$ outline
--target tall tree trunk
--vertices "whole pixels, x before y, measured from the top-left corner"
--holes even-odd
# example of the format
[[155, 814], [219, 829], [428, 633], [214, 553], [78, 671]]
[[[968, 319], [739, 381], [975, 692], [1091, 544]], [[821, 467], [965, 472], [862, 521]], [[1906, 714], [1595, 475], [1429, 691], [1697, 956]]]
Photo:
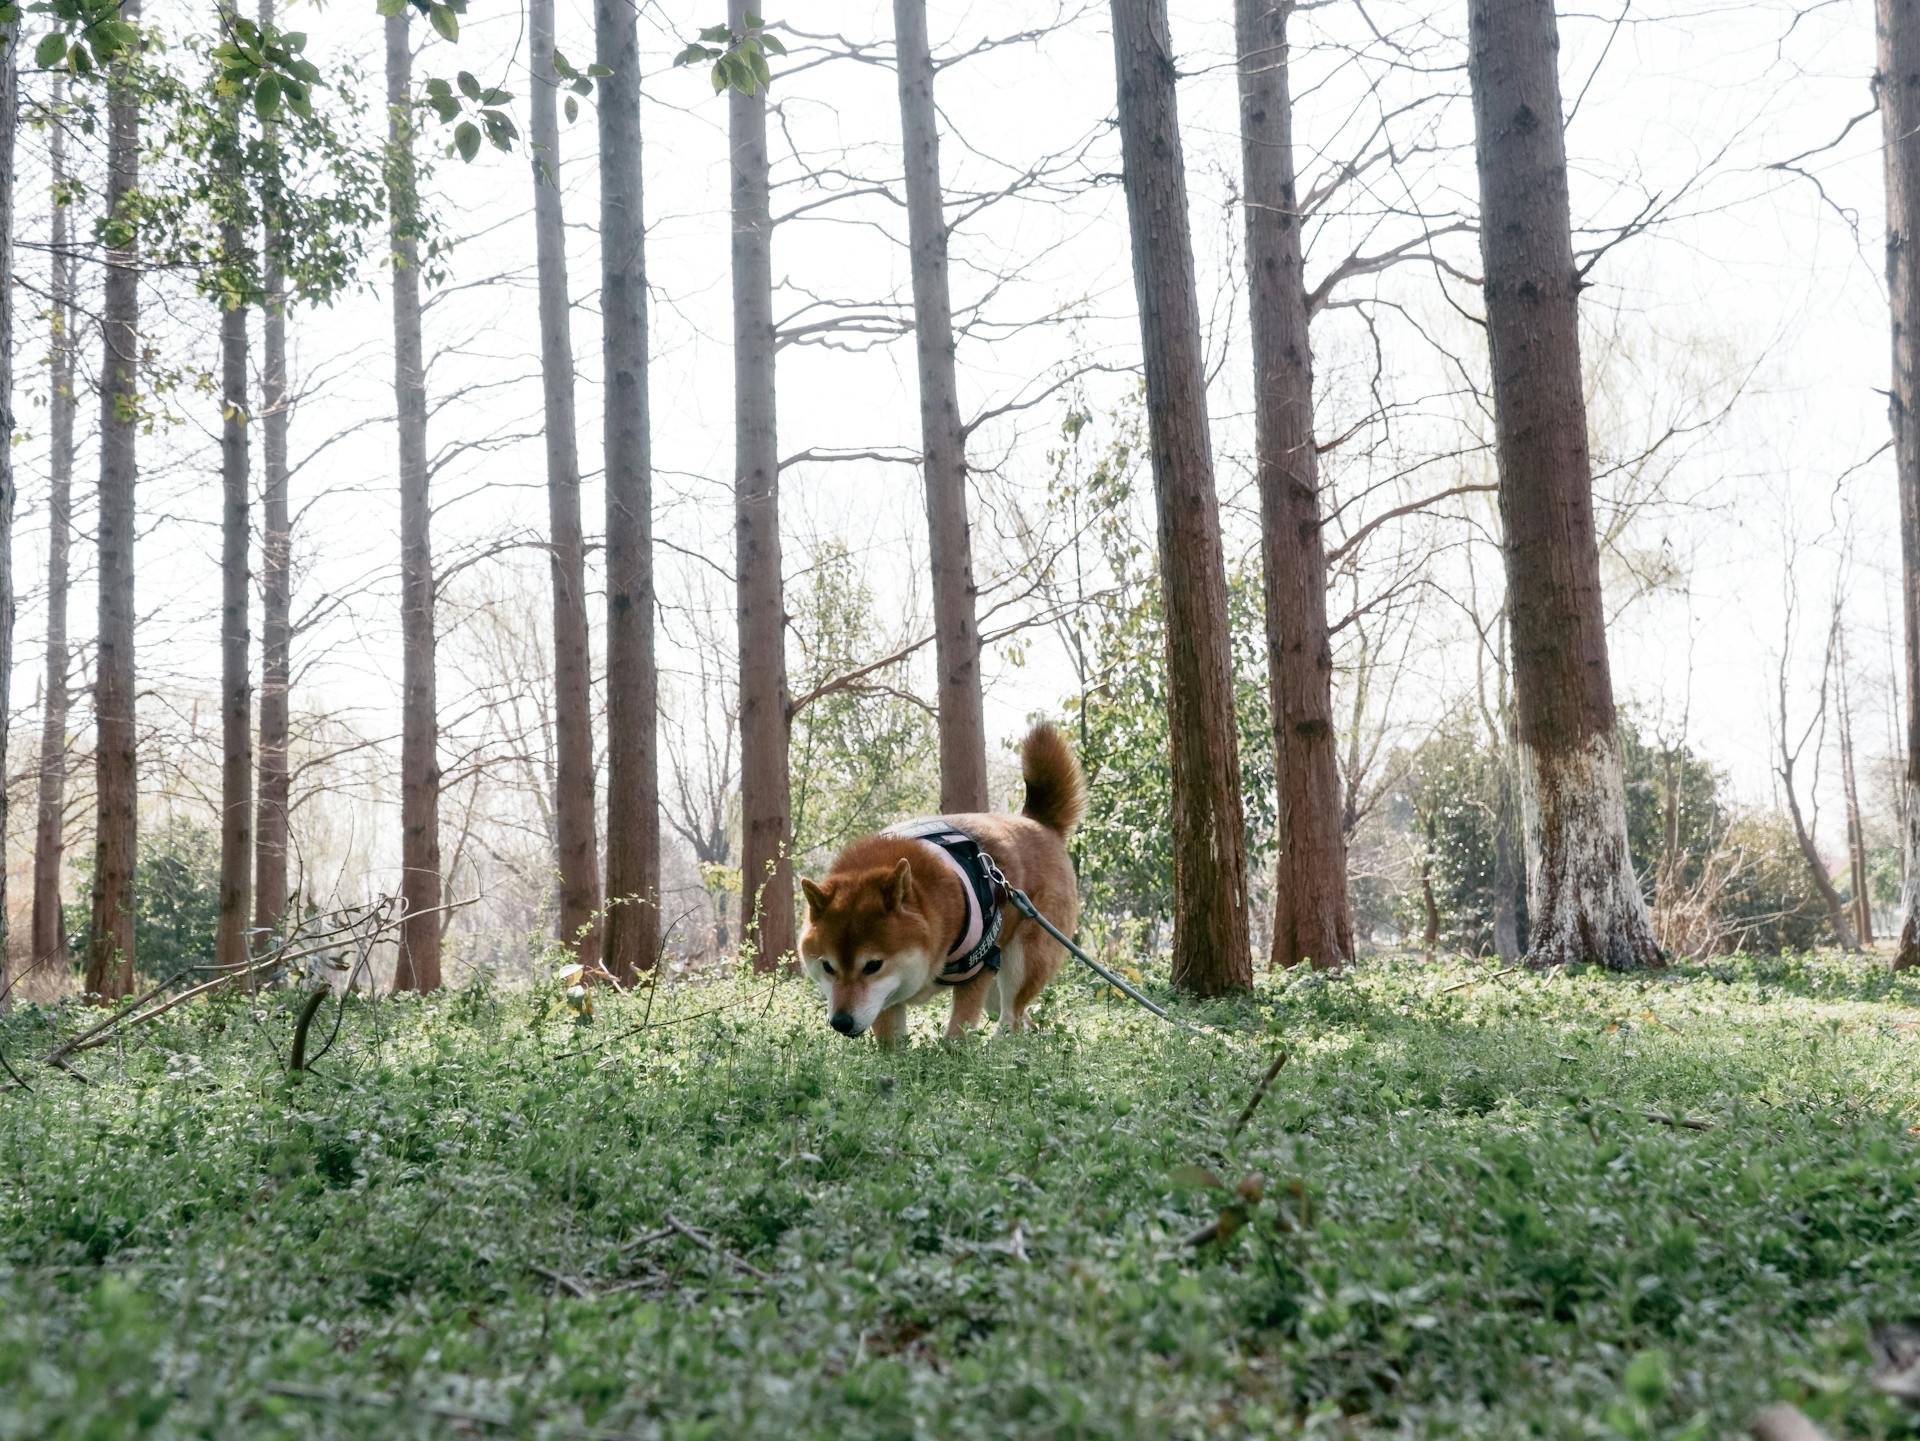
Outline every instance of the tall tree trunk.
[[1291, 0], [1235, 0], [1252, 348], [1255, 373], [1256, 472], [1260, 491], [1266, 639], [1279, 797], [1279, 830], [1271, 964], [1282, 967], [1308, 962], [1320, 969], [1339, 968], [1353, 953], [1331, 683], [1332, 663], [1313, 424], [1311, 351], [1291, 133], [1287, 23]]
[[1848, 658], [1844, 633], [1840, 636], [1837, 657], [1837, 679], [1838, 725], [1848, 845], [1852, 919], [1857, 940], [1862, 947], [1872, 946], [1873, 938], [1869, 868], [1862, 813], [1858, 788], [1848, 672]]
[[[219, 879], [215, 962], [237, 975], [249, 956], [250, 883], [253, 860], [250, 635], [250, 569], [251, 488], [248, 423], [248, 308], [223, 299], [220, 326], [222, 373], [222, 777]], [[235, 269], [247, 266], [246, 239], [230, 212], [241, 196], [240, 140], [237, 134], [221, 147], [222, 204], [230, 211], [220, 228], [222, 266]], [[223, 6], [223, 16], [230, 20], [238, 13]], [[237, 132], [238, 109], [229, 111]]]
[[1469, 61], [1482, 206], [1480, 230], [1493, 387], [1529, 881], [1530, 959], [1534, 964], [1595, 963], [1622, 971], [1662, 962], [1647, 906], [1632, 872], [1599, 571], [1577, 324], [1578, 275], [1573, 254], [1553, 0], [1469, 0]]
[[[291, 526], [289, 484], [289, 429], [290, 423], [286, 339], [286, 298], [280, 258], [281, 241], [271, 195], [265, 208], [262, 271], [264, 291], [261, 414], [263, 462], [261, 683], [258, 704], [257, 805], [255, 823], [254, 926], [266, 937], [283, 923], [289, 902], [290, 778], [289, 742], [291, 657]], [[277, 150], [278, 124], [268, 121], [262, 127], [265, 148]], [[260, 0], [260, 23], [264, 28], [274, 22], [274, 0]]]
[[979, 635], [968, 516], [965, 435], [960, 418], [948, 268], [948, 227], [945, 218], [925, 0], [894, 0], [899, 101], [902, 121], [926, 499], [929, 532], [936, 659], [942, 810], [953, 814], [989, 810]]
[[406, 7], [385, 20], [389, 131], [388, 166], [396, 393], [400, 466], [403, 693], [401, 774], [403, 898], [407, 909], [396, 960], [395, 990], [433, 991], [441, 985], [441, 888], [438, 808], [441, 773], [438, 759], [435, 678], [435, 588], [430, 533], [430, 481], [426, 444], [427, 406], [422, 332], [411, 87], [410, 12]]
[[[729, 92], [736, 439], [736, 533], [742, 816], [742, 936], [757, 971], [775, 970], [794, 948], [794, 908], [789, 850], [791, 815], [788, 746], [790, 729], [779, 517], [769, 178], [765, 91], [748, 95], [735, 88]], [[736, 37], [748, 33], [749, 0], [729, 0], [729, 22]]]
[[[15, 149], [18, 115], [18, 78], [17, 53], [19, 26], [17, 19], [0, 25], [0, 839], [4, 839], [7, 808], [6, 770], [14, 608], [12, 525], [16, 491], [11, 455], [15, 426], [12, 394], [13, 290], [13, 234], [17, 213]], [[8, 937], [4, 856], [0, 854], [0, 1012], [8, 1005]]]
[[1503, 963], [1514, 963], [1525, 953], [1521, 914], [1525, 883], [1522, 861], [1524, 848], [1511, 749], [1495, 751], [1497, 774], [1494, 873], [1494, 948]]
[[1916, 249], [1920, 247], [1920, 18], [1908, 0], [1877, 0], [1878, 63], [1876, 85], [1883, 124], [1887, 223], [1887, 268], [1891, 313], [1892, 357], [1890, 412], [1895, 449], [1901, 535], [1906, 717], [1905, 792], [1903, 808], [1906, 872], [1893, 968], [1920, 968], [1920, 276], [1915, 276]]
[[[137, 842], [136, 699], [134, 569], [139, 323], [139, 253], [129, 199], [139, 184], [139, 104], [128, 58], [115, 63], [109, 84], [106, 209], [108, 233], [103, 301], [97, 591], [98, 621], [94, 702], [96, 817], [91, 930], [84, 989], [92, 997], [103, 1002], [123, 998], [132, 990], [135, 961], [134, 872]], [[138, 22], [138, 0], [123, 0], [122, 19]]]
[[556, 759], [554, 802], [561, 942], [591, 967], [600, 961], [598, 854], [595, 813], [591, 678], [568, 282], [560, 175], [554, 0], [533, 0], [530, 6], [532, 158], [550, 531], [554, 669], [554, 716]]
[[1145, 371], [1165, 611], [1171, 758], [1174, 906], [1173, 980], [1183, 989], [1206, 996], [1251, 986], [1247, 874], [1225, 574], [1210, 443], [1201, 335], [1166, 0], [1111, 0], [1120, 132]]
[[647, 306], [642, 172], [641, 87], [635, 9], [630, 0], [595, 0], [596, 50], [610, 73], [599, 81], [600, 174], [607, 598], [607, 818], [605, 966], [623, 984], [654, 964], [660, 948], [660, 871], [657, 676], [654, 645], [654, 587], [651, 542], [651, 480]]
[[[77, 320], [72, 225], [62, 190], [69, 176], [64, 125], [55, 124], [50, 131], [51, 173], [55, 196], [51, 231], [50, 468], [47, 634], [33, 877], [31, 961], [62, 971], [67, 963], [67, 941], [60, 889], [64, 845], [69, 713], [68, 684], [70, 657], [68, 630], [73, 473], [77, 406], [75, 332]], [[55, 75], [54, 106], [59, 111], [64, 98], [64, 81]]]

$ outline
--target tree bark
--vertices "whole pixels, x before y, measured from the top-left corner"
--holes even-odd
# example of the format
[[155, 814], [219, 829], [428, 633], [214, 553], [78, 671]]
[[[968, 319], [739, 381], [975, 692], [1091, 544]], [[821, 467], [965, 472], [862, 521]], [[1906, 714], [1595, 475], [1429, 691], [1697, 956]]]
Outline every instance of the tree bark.
[[[12, 393], [13, 294], [13, 235], [17, 213], [15, 150], [18, 115], [18, 20], [0, 25], [0, 838], [4, 837], [7, 812], [6, 779], [15, 587], [13, 571], [12, 528], [16, 489], [11, 456], [15, 424]], [[6, 1010], [8, 989], [8, 936], [4, 856], [0, 856], [0, 1011]]]
[[[135, 496], [137, 473], [139, 326], [139, 252], [129, 202], [139, 180], [139, 113], [129, 59], [115, 64], [109, 81], [106, 209], [109, 231], [103, 297], [97, 592], [98, 624], [94, 702], [96, 815], [91, 931], [84, 990], [97, 1001], [117, 1000], [131, 993], [136, 959], [133, 886], [137, 841], [137, 770], [135, 716]], [[121, 18], [137, 23], [139, 0], [124, 0]]]
[[607, 596], [607, 820], [605, 966], [623, 984], [654, 964], [660, 948], [660, 870], [658, 747], [658, 687], [654, 643], [648, 336], [642, 169], [641, 88], [635, 10], [629, 0], [594, 0], [598, 60], [612, 72], [599, 81], [604, 412]]
[[[64, 849], [69, 713], [68, 681], [71, 660], [68, 635], [73, 474], [77, 409], [75, 331], [77, 320], [71, 215], [60, 191], [69, 177], [65, 129], [57, 123], [50, 131], [51, 173], [55, 196], [51, 228], [50, 465], [47, 632], [33, 876], [31, 961], [62, 971], [67, 963], [67, 941], [60, 889]], [[56, 109], [64, 99], [64, 81], [56, 75], [54, 89]]]
[[1140, 315], [1166, 621], [1167, 681], [1171, 744], [1174, 918], [1173, 979], [1180, 988], [1205, 996], [1251, 986], [1244, 820], [1240, 792], [1226, 583], [1210, 444], [1201, 336], [1166, 0], [1111, 0], [1120, 128], [1135, 282]]
[[[222, 606], [221, 613], [222, 775], [219, 880], [215, 961], [237, 975], [249, 957], [250, 885], [253, 860], [250, 635], [250, 591], [251, 489], [248, 423], [248, 309], [222, 297], [220, 324], [222, 384]], [[246, 238], [230, 212], [241, 196], [240, 140], [236, 133], [221, 146], [222, 205], [228, 210], [220, 228], [222, 266], [244, 267]], [[237, 131], [238, 107], [229, 107]], [[223, 6], [224, 19], [238, 14]]]
[[1895, 450], [1901, 536], [1906, 720], [1903, 825], [1906, 864], [1898, 935], [1892, 965], [1897, 970], [1920, 968], [1920, 276], [1915, 275], [1915, 246], [1920, 243], [1920, 18], [1906, 0], [1876, 0], [1878, 55], [1876, 87], [1883, 125], [1887, 222], [1887, 270], [1891, 315], [1892, 359], [1890, 414]]
[[1271, 964], [1281, 968], [1309, 961], [1317, 969], [1336, 969], [1353, 956], [1340, 780], [1332, 707], [1332, 663], [1314, 437], [1311, 350], [1291, 132], [1287, 23], [1290, 0], [1235, 0], [1252, 350], [1255, 373], [1256, 473], [1260, 492], [1266, 639], [1278, 782], [1279, 826]]
[[554, 0], [530, 0], [532, 159], [550, 532], [549, 551], [553, 614], [555, 766], [554, 806], [559, 892], [559, 939], [589, 967], [600, 962], [598, 851], [595, 815], [591, 680], [568, 279], [560, 170]]
[[1573, 254], [1559, 79], [1557, 29], [1552, 0], [1469, 0], [1469, 61], [1482, 206], [1480, 229], [1493, 388], [1529, 886], [1529, 959], [1533, 964], [1596, 963], [1619, 971], [1659, 965], [1662, 959], [1644, 898], [1632, 872], [1599, 571], [1577, 324], [1578, 275]]
[[[263, 457], [261, 598], [262, 602], [261, 681], [258, 704], [257, 804], [255, 823], [254, 926], [265, 936], [273, 934], [284, 921], [289, 901], [290, 781], [289, 743], [291, 656], [291, 527], [289, 481], [290, 404], [286, 344], [286, 297], [279, 254], [282, 241], [270, 201], [265, 208], [262, 270], [264, 291], [261, 378], [261, 421]], [[277, 148], [278, 124], [263, 123], [263, 143], [270, 152]], [[264, 28], [274, 21], [274, 0], [260, 0], [260, 22]]]
[[[790, 728], [779, 517], [769, 175], [764, 91], [751, 95], [729, 91], [736, 436], [736, 545], [742, 763], [742, 938], [759, 972], [779, 967], [794, 948], [794, 907], [789, 850], [791, 811], [788, 750]], [[749, 0], [729, 0], [729, 22], [736, 37], [748, 32]]]
[[403, 683], [402, 748], [402, 895], [406, 908], [394, 975], [395, 991], [433, 991], [441, 985], [441, 887], [438, 809], [441, 772], [438, 759], [435, 672], [435, 588], [430, 534], [431, 508], [426, 436], [427, 410], [421, 315], [408, 8], [385, 19], [389, 128], [388, 165], [396, 394], [400, 467]]
[[898, 89], [902, 123], [923, 452], [923, 466], [930, 549], [936, 661], [942, 809], [949, 813], [975, 813], [989, 810], [979, 628], [972, 568], [964, 430], [960, 418], [948, 267], [948, 234], [941, 183], [938, 133], [925, 0], [894, 0]]

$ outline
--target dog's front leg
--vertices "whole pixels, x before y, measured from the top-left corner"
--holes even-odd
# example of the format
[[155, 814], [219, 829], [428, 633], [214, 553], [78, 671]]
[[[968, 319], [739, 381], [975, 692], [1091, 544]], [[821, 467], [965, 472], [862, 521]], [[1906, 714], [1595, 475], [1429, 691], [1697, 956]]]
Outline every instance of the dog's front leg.
[[892, 1047], [905, 1042], [907, 1031], [907, 1008], [903, 1005], [897, 1005], [881, 1010], [874, 1020], [871, 1029], [881, 1046]]
[[994, 983], [993, 973], [984, 970], [973, 979], [954, 989], [946, 1036], [950, 1040], [959, 1039], [970, 1026], [979, 1021], [990, 989]]

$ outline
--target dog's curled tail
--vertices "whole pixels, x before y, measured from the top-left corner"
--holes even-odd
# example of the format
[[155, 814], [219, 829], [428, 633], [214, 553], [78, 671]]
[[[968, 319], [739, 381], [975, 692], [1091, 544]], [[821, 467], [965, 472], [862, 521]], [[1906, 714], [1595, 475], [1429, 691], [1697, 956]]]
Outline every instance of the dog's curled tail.
[[1087, 792], [1084, 774], [1061, 732], [1049, 722], [1037, 723], [1026, 736], [1021, 751], [1025, 796], [1022, 814], [1059, 834], [1064, 840], [1086, 812]]

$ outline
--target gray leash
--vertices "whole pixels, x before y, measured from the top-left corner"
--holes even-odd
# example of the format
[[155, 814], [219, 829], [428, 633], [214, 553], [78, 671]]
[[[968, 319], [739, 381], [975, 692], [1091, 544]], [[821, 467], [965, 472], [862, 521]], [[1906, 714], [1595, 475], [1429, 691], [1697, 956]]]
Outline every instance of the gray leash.
[[1011, 885], [984, 848], [979, 855], [989, 877], [1019, 912], [1037, 923], [1074, 956], [1108, 983], [1160, 1018], [1193, 1034], [1202, 1034], [1199, 1028], [1176, 1018], [1121, 977], [1092, 958], [1043, 914], [1024, 891]]

